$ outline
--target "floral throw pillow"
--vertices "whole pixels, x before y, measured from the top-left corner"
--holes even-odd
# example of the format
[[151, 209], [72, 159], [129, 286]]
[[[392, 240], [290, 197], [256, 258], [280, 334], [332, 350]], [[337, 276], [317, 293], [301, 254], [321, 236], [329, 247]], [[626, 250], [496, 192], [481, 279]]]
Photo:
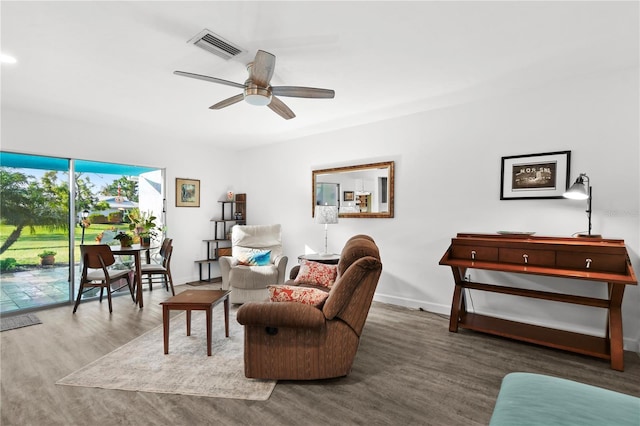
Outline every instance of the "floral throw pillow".
[[314, 288], [285, 285], [269, 285], [268, 288], [271, 302], [297, 302], [318, 307], [321, 306], [328, 297], [329, 293], [319, 289]]
[[337, 273], [337, 265], [331, 265], [302, 259], [299, 271], [294, 281], [297, 284], [308, 284], [331, 288], [331, 287], [336, 279]]
[[271, 250], [254, 250], [256, 251], [241, 252], [236, 258], [240, 265], [255, 266], [265, 266], [270, 264], [271, 260], [270, 258], [271, 254]]

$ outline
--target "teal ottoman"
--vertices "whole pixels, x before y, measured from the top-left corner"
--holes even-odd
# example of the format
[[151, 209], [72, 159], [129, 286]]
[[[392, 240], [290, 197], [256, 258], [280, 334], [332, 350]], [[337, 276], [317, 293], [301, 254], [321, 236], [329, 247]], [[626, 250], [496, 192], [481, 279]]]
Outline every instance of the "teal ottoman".
[[563, 425], [580, 426], [627, 426], [640, 426], [640, 398], [569, 380], [543, 375], [527, 373], [510, 373], [504, 377], [489, 426], [526, 426], [530, 425], [559, 426]]

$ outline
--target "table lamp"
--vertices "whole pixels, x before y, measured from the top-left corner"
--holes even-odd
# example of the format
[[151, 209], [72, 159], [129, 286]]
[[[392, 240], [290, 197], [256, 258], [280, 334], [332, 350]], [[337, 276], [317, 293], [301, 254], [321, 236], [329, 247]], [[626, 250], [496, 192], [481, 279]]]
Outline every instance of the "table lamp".
[[581, 173], [574, 183], [562, 196], [566, 198], [576, 200], [587, 200], [587, 208], [586, 212], [588, 216], [588, 234], [578, 234], [578, 236], [583, 237], [601, 238], [601, 235], [591, 234], [592, 225], [591, 221], [592, 205], [592, 188], [590, 185], [590, 179], [585, 173]]
[[321, 205], [315, 206], [315, 218], [317, 224], [324, 224], [325, 234], [325, 248], [323, 253], [320, 254], [323, 256], [330, 256], [332, 253], [328, 253], [327, 244], [328, 240], [327, 236], [328, 232], [328, 224], [338, 224], [338, 206]]

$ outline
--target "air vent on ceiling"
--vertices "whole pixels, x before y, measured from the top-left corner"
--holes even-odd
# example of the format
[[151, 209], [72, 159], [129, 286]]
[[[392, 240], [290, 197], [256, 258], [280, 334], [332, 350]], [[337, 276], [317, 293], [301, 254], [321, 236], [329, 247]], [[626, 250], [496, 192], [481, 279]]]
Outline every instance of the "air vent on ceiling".
[[245, 51], [243, 49], [235, 45], [207, 29], [205, 29], [199, 33], [187, 42], [190, 42], [226, 60], [230, 59]]

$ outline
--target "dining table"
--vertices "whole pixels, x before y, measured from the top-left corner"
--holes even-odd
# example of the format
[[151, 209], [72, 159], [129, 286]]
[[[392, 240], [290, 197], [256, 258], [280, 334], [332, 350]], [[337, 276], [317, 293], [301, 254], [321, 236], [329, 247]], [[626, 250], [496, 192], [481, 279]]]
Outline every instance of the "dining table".
[[131, 246], [125, 247], [118, 245], [114, 245], [110, 247], [114, 255], [120, 256], [125, 255], [130, 255], [134, 257], [135, 273], [134, 285], [136, 283], [136, 302], [139, 306], [139, 308], [143, 308], [142, 282], [141, 265], [141, 252], [145, 250], [146, 258], [145, 257], [146, 263], [150, 263], [150, 250], [158, 248], [159, 247], [151, 245], [149, 246], [143, 246], [139, 244], [132, 244]]

